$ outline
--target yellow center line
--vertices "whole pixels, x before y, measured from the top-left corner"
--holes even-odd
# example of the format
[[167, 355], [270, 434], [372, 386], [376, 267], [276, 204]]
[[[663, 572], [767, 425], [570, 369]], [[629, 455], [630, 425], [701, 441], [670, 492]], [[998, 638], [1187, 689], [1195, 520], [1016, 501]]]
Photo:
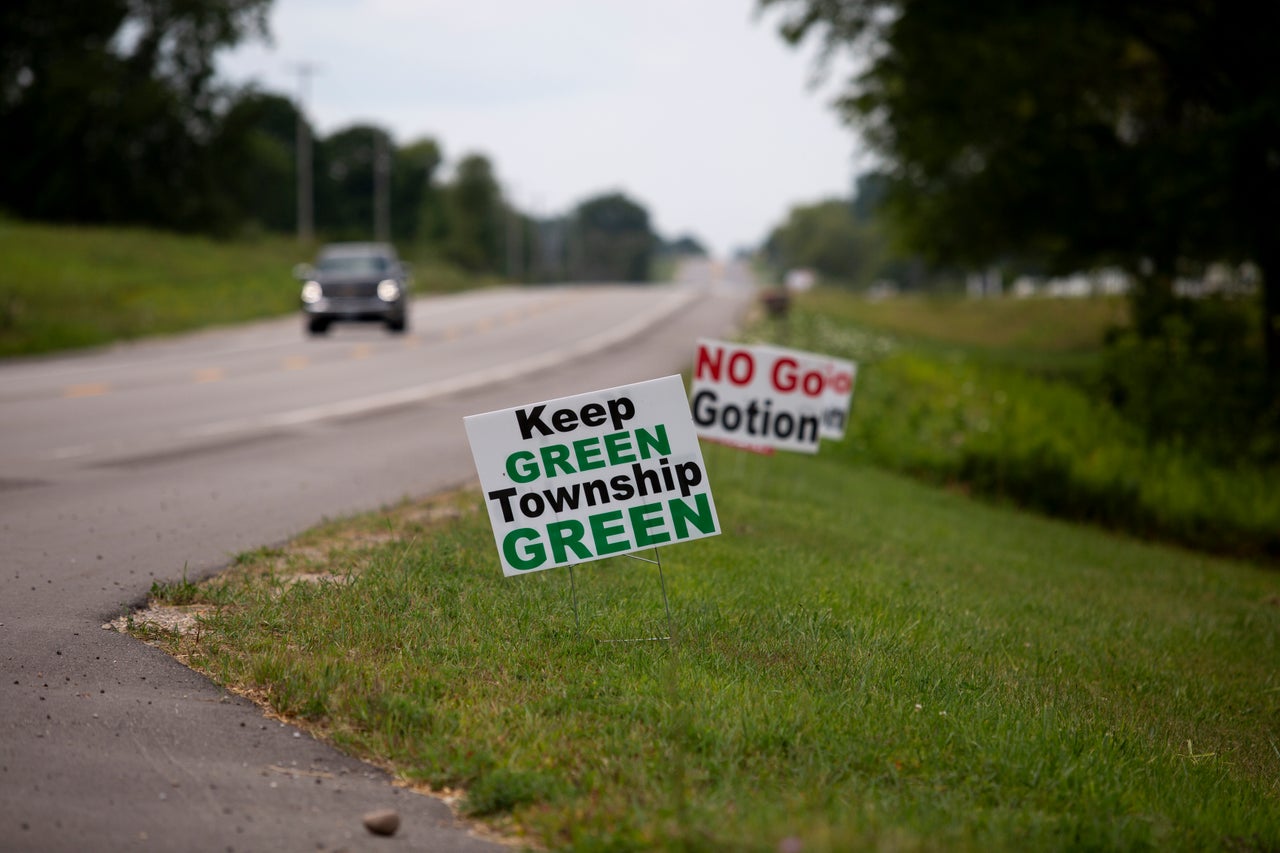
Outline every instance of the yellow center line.
[[372, 349], [371, 345], [365, 344], [361, 344], [356, 346], [352, 349], [350, 354], [353, 359], [367, 359], [372, 353]]
[[486, 318], [477, 322], [474, 329], [479, 333], [484, 333], [490, 331], [494, 326], [494, 322], [492, 318]]
[[195, 383], [211, 383], [223, 381], [226, 377], [225, 371], [221, 368], [206, 368], [195, 371]]
[[450, 327], [446, 329], [444, 334], [447, 341], [454, 341], [459, 339], [462, 334], [462, 330], [456, 326], [454, 327]]
[[300, 370], [306, 368], [309, 364], [309, 358], [306, 356], [288, 356], [283, 363], [284, 370]]
[[106, 383], [87, 383], [83, 384], [78, 384], [65, 387], [63, 393], [63, 398], [80, 398], [104, 395], [110, 390], [110, 386]]

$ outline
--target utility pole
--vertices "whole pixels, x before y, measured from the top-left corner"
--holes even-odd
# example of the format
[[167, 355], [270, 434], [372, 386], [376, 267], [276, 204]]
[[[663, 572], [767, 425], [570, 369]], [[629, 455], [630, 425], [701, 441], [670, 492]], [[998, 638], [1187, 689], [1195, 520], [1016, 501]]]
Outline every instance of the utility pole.
[[312, 63], [301, 62], [294, 64], [293, 69], [299, 76], [299, 98], [296, 111], [297, 117], [295, 136], [296, 141], [297, 237], [300, 244], [309, 245], [314, 241], [314, 210], [313, 187], [312, 144], [310, 128], [307, 122], [304, 110], [308, 94], [310, 79], [318, 70], [318, 66]]
[[389, 180], [391, 167], [387, 136], [382, 132], [374, 129], [374, 196], [373, 200], [374, 214], [374, 237], [376, 242], [390, 242], [390, 207]]

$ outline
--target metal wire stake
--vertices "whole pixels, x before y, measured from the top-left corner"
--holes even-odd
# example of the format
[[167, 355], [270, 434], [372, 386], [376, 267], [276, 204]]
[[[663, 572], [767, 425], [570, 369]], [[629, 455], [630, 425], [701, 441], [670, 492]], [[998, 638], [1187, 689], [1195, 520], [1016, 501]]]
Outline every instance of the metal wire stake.
[[[649, 563], [657, 566], [668, 629], [667, 636], [643, 637], [627, 639], [607, 639], [602, 642], [614, 642], [621, 643], [659, 641], [671, 641], [673, 634], [673, 620], [660, 557], [660, 551], [656, 546], [653, 550], [653, 559], [638, 556], [634, 554], [620, 555], [640, 562]], [[581, 629], [576, 587], [576, 575], [574, 571], [575, 563], [568, 564], [571, 584], [571, 598], [575, 621], [575, 628], [580, 635]]]
[[667, 639], [669, 643], [674, 635], [672, 618], [660, 556], [660, 552], [658, 548], [654, 548], [654, 555], [656, 564], [658, 569], [668, 626], [668, 632]]

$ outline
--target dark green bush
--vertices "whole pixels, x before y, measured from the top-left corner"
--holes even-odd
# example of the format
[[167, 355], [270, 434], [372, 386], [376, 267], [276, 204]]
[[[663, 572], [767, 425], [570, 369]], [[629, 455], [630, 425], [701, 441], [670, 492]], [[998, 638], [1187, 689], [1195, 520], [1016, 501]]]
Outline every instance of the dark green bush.
[[1102, 387], [1113, 406], [1154, 442], [1184, 447], [1220, 463], [1251, 462], [1267, 464], [1280, 461], [1280, 403], [1268, 391], [1264, 358], [1251, 305], [1236, 299], [1181, 300], [1145, 335], [1134, 329], [1116, 330], [1109, 336], [1101, 370]]

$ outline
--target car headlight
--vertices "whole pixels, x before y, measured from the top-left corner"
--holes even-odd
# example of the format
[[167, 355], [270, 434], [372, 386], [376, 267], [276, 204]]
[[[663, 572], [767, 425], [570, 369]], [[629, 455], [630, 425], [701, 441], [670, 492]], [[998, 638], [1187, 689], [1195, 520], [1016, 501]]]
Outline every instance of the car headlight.
[[323, 290], [320, 284], [315, 281], [308, 281], [302, 286], [301, 298], [304, 303], [310, 304], [314, 304], [320, 301], [323, 297]]
[[378, 298], [385, 302], [392, 302], [399, 298], [401, 291], [399, 285], [393, 280], [387, 279], [380, 282], [377, 287], [377, 294]]

